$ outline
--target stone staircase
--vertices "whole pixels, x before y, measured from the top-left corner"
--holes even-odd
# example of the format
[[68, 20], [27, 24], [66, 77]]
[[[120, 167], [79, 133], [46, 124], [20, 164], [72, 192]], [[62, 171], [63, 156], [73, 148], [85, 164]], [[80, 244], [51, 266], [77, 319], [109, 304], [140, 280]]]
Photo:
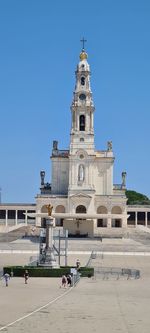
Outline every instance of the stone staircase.
[[1, 229], [0, 232], [0, 242], [11, 242], [21, 238], [29, 236], [33, 236], [32, 227], [30, 226], [21, 226], [21, 227], [13, 229], [14, 230], [7, 229], [3, 229], [1, 233]]
[[101, 229], [96, 232], [98, 233], [95, 233], [95, 238], [102, 238], [100, 237], [105, 238], [126, 238], [128, 230], [127, 228], [110, 228], [112, 229], [106, 228], [99, 228]]

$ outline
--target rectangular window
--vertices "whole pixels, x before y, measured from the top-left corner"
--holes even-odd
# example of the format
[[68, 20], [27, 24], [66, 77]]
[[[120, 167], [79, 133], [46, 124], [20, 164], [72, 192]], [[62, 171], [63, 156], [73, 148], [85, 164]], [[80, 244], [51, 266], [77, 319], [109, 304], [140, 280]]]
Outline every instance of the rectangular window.
[[97, 222], [97, 227], [103, 227], [103, 219], [98, 219]]
[[145, 225], [145, 212], [138, 212], [137, 215], [137, 224], [141, 225]]
[[25, 210], [18, 210], [17, 215], [18, 219], [20, 219], [25, 220], [25, 214], [24, 216]]
[[8, 219], [15, 219], [15, 210], [8, 210]]
[[6, 217], [6, 210], [0, 210], [0, 219], [5, 219]]

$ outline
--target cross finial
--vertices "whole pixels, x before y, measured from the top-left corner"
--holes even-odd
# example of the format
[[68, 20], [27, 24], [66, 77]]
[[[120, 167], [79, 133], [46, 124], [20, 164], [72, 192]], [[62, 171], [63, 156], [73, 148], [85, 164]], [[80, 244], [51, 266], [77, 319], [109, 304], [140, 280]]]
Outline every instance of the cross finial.
[[85, 40], [84, 38], [84, 37], [80, 40], [83, 45], [82, 50], [84, 50], [84, 46], [85, 42], [87, 42], [86, 38]]

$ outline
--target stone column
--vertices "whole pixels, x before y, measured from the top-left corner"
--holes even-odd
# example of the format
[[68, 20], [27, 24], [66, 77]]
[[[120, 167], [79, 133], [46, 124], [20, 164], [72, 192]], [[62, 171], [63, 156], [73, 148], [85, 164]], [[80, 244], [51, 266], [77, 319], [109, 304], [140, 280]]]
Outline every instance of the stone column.
[[16, 209], [15, 214], [15, 224], [17, 225], [18, 224], [17, 213], [18, 211]]
[[137, 227], [137, 211], [135, 211], [135, 227]]
[[41, 217], [38, 216], [38, 213], [41, 213], [41, 209], [38, 209], [36, 212], [37, 216], [36, 214], [36, 221], [35, 222], [36, 226], [41, 227]]
[[6, 208], [6, 212], [5, 223], [6, 228], [8, 225], [8, 210]]
[[76, 117], [77, 123], [76, 124], [76, 128], [78, 132], [79, 130], [80, 125], [79, 127], [80, 122], [79, 117], [79, 113]]
[[25, 214], [25, 225], [27, 225], [27, 217], [28, 219], [27, 214], [27, 209], [25, 212], [26, 216]]
[[123, 217], [119, 220], [121, 220], [121, 227], [123, 228], [127, 227], [127, 218], [125, 217]]
[[45, 251], [46, 249], [45, 257], [45, 261], [44, 265], [53, 268], [58, 267], [58, 263], [56, 261], [54, 253], [53, 242], [53, 218], [49, 217], [50, 218], [46, 218], [46, 244]]
[[147, 212], [145, 212], [145, 225], [147, 228]]
[[111, 217], [108, 217], [107, 220], [107, 227], [110, 228], [111, 228], [111, 219], [112, 221]]

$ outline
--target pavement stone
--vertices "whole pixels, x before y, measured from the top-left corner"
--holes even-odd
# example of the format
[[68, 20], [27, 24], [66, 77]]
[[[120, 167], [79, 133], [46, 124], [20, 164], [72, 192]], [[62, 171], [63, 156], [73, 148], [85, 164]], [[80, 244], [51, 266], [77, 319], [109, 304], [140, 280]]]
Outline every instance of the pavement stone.
[[[99, 254], [91, 261], [91, 265], [96, 268], [107, 267], [130, 268], [141, 269], [141, 279], [127, 279], [127, 277], [117, 279], [117, 277], [108, 276], [107, 281], [97, 276], [93, 278], [82, 278], [75, 288], [68, 289], [59, 288], [61, 282], [59, 278], [29, 278], [29, 282], [26, 286], [23, 278], [12, 278], [8, 288], [5, 287], [3, 279], [0, 283], [0, 332], [17, 333], [44, 333], [50, 332], [59, 333], [74, 333], [82, 331], [88, 333], [94, 332], [113, 333], [119, 332], [124, 333], [149, 333], [150, 321], [149, 311], [150, 305], [150, 271], [149, 256], [125, 256], [109, 255], [103, 250], [103, 255]], [[76, 241], [70, 242], [70, 251], [81, 249], [84, 253], [78, 257], [82, 266], [88, 262], [89, 257], [86, 253], [87, 249], [93, 250], [101, 245], [100, 241], [87, 240], [82, 242]], [[105, 250], [109, 246], [116, 250], [120, 247], [130, 248], [134, 247], [134, 252], [140, 246], [148, 251], [149, 245], [147, 240], [145, 245], [141, 244], [140, 239], [130, 239], [116, 242], [116, 240], [106, 240], [103, 244]], [[4, 254], [0, 253], [0, 267], [7, 264], [25, 264], [29, 262], [30, 254]], [[68, 261], [69, 265], [74, 265], [78, 256], [75, 253], [68, 256]], [[12, 245], [24, 249], [30, 244], [22, 243], [16, 245]], [[13, 244], [5, 244], [7, 249]], [[6, 326], [17, 320], [12, 326]], [[30, 245], [35, 248], [37, 244]], [[25, 316], [29, 316], [23, 319], [19, 319]]]

